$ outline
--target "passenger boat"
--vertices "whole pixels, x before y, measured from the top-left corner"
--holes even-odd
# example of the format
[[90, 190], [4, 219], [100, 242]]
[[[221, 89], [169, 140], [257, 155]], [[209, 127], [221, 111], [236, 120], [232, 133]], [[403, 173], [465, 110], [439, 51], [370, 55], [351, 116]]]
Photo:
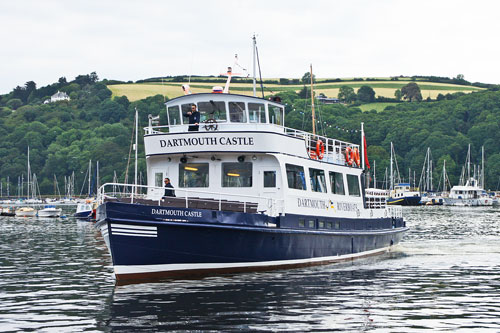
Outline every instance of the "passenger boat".
[[[338, 262], [385, 252], [400, 241], [406, 228], [400, 207], [388, 207], [383, 199], [378, 198], [376, 203], [368, 205], [362, 183], [363, 169], [358, 165], [348, 165], [344, 157], [346, 149], [359, 149], [358, 145], [284, 127], [284, 106], [278, 102], [254, 97], [225, 93], [199, 93], [175, 98], [166, 103], [168, 125], [154, 126], [155, 117], [150, 117], [149, 126], [145, 128], [144, 143], [147, 167], [148, 186], [130, 185], [130, 197], [110, 192], [113, 186], [128, 186], [124, 184], [105, 184], [99, 188], [96, 227], [100, 229], [110, 252], [117, 280], [129, 280], [189, 276], [295, 267]], [[198, 131], [188, 131], [189, 124], [183, 114], [194, 104], [199, 109], [202, 122]], [[172, 180], [176, 197], [164, 197], [163, 180], [166, 176]]]
[[387, 200], [387, 204], [392, 205], [412, 206], [416, 206], [420, 204], [421, 198], [420, 192], [412, 189], [410, 183], [397, 183], [394, 187], [390, 192], [389, 197]]
[[53, 205], [46, 205], [44, 208], [38, 211], [38, 217], [60, 217], [62, 210], [61, 208], [57, 208]]
[[[471, 156], [470, 143], [469, 145], [466, 161], [463, 169], [459, 185], [453, 186], [450, 191], [448, 197], [444, 198], [444, 205], [451, 206], [493, 206], [495, 203], [495, 198], [489, 196], [487, 192], [484, 189], [484, 147], [482, 147], [482, 157], [481, 174], [476, 173], [476, 167], [474, 170], [473, 176], [470, 175], [471, 167]], [[479, 177], [481, 181], [478, 180]]]

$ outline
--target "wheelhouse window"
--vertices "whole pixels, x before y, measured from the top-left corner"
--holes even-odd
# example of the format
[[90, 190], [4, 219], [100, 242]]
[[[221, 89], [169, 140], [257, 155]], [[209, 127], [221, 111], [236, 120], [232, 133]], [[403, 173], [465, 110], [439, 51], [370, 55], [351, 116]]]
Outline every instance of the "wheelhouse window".
[[209, 163], [188, 163], [184, 164], [180, 163], [179, 166], [179, 187], [183, 188], [198, 187], [209, 187]]
[[331, 191], [333, 194], [344, 195], [345, 195], [344, 182], [342, 173], [334, 172], [329, 172], [329, 176], [331, 185]]
[[264, 171], [264, 188], [272, 188], [276, 187], [276, 171]]
[[290, 164], [286, 164], [286, 170], [288, 186], [289, 188], [301, 190], [306, 190], [306, 184], [304, 172], [304, 168], [301, 166], [294, 165]]
[[349, 195], [352, 196], [360, 196], [360, 190], [359, 177], [355, 175], [349, 175], [348, 173], [347, 178], [348, 187]]
[[180, 109], [178, 105], [174, 105], [176, 106], [171, 106], [167, 109], [169, 125], [180, 125], [181, 123]]
[[311, 190], [315, 192], [317, 192], [326, 193], [327, 191], [325, 178], [325, 174], [323, 170], [310, 168], [309, 170], [311, 186]]
[[269, 104], [268, 106], [268, 110], [269, 122], [275, 124], [279, 125], [283, 125], [283, 116], [284, 112], [282, 107], [277, 106]]
[[222, 187], [252, 187], [252, 162], [246, 162], [240, 163], [239, 161], [234, 163], [222, 163]]
[[248, 103], [249, 119], [251, 123], [266, 123], [265, 112], [265, 104], [261, 103]]
[[183, 124], [189, 124], [189, 117], [187, 114], [187, 112], [191, 112], [191, 107], [193, 104], [197, 105], [194, 103], [190, 103], [188, 104], [182, 104], [181, 107], [181, 111], [183, 119]]
[[200, 113], [200, 121], [202, 122], [208, 119], [214, 119], [217, 121], [226, 121], [226, 107], [225, 102], [221, 101], [213, 101], [211, 100], [207, 102], [198, 102], [198, 109]]
[[228, 103], [229, 109], [229, 116], [230, 122], [242, 123], [246, 123], [247, 121], [245, 106], [245, 103], [241, 102], [230, 102]]

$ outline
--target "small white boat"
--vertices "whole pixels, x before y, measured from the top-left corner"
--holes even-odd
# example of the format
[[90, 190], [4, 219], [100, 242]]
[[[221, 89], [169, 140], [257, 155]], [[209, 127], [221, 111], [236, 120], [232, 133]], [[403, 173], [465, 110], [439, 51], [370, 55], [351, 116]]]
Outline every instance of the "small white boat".
[[30, 207], [21, 207], [15, 211], [15, 216], [18, 217], [35, 217], [37, 212], [34, 208]]
[[61, 208], [57, 208], [53, 205], [48, 205], [44, 207], [44, 209], [38, 211], [38, 216], [41, 217], [60, 217], [62, 210]]

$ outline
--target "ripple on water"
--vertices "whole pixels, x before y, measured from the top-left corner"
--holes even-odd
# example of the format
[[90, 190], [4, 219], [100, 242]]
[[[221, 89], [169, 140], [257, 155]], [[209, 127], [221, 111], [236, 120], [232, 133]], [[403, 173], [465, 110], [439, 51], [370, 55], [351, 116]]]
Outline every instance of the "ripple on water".
[[83, 330], [202, 330], [331, 331], [410, 332], [426, 329], [436, 331], [500, 331], [500, 209], [483, 209], [436, 207], [405, 208], [407, 224], [411, 229], [405, 236], [403, 242], [390, 253], [349, 263], [301, 269], [220, 276], [196, 280], [181, 280], [114, 287], [110, 258], [102, 239], [90, 223], [56, 219], [38, 220], [4, 218], [0, 219], [0, 330], [74, 331]]

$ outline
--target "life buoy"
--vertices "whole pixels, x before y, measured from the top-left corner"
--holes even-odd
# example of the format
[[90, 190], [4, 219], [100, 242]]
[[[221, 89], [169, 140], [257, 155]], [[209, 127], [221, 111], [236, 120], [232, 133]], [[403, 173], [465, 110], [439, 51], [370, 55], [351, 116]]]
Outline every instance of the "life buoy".
[[354, 162], [352, 149], [351, 147], [347, 147], [345, 151], [345, 155], [346, 163], [350, 166], [352, 166]]
[[358, 148], [354, 148], [352, 151], [353, 159], [357, 166], [359, 167], [361, 162], [360, 161], [360, 156]]
[[322, 140], [318, 140], [316, 144], [316, 155], [319, 160], [323, 159], [325, 150], [325, 146]]

